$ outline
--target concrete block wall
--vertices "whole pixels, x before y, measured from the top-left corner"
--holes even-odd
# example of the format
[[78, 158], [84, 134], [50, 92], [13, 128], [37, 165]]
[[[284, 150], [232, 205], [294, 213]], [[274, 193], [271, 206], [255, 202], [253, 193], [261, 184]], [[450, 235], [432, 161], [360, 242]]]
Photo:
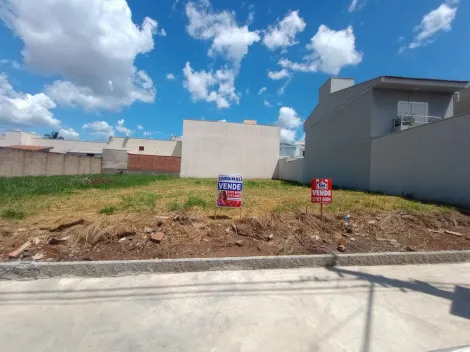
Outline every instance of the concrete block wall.
[[9, 177], [18, 176], [35, 176], [66, 175], [92, 174], [101, 172], [101, 162], [100, 158], [62, 154], [56, 153], [29, 151], [4, 148], [0, 148], [0, 176], [5, 176]]

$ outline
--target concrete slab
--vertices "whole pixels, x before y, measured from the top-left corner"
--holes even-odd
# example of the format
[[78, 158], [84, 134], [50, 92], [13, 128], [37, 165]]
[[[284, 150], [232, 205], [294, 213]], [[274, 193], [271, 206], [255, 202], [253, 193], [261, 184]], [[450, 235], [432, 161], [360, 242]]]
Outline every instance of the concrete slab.
[[131, 276], [108, 278], [60, 278], [31, 281], [0, 281], [0, 345], [4, 351], [101, 351], [267, 351], [428, 351], [455, 346], [470, 345], [470, 263], [433, 265], [313, 268], [280, 270], [191, 272], [187, 273]]

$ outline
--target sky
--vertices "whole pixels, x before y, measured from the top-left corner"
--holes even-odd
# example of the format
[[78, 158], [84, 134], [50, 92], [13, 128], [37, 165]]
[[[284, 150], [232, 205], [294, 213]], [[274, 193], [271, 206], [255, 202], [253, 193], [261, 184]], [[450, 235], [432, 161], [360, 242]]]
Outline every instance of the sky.
[[470, 79], [470, 0], [337, 0], [333, 1], [277, 0], [240, 1], [222, 0], [40, 0], [1, 0], [0, 8], [0, 130], [22, 130], [42, 135], [55, 130], [66, 139], [105, 140], [111, 135], [158, 139], [180, 136], [184, 119], [236, 122], [251, 118], [261, 124], [278, 124], [281, 128], [281, 141], [290, 143], [304, 139], [303, 123], [316, 105], [319, 87], [331, 76], [350, 77], [359, 83], [381, 75], [391, 75], [466, 80]]

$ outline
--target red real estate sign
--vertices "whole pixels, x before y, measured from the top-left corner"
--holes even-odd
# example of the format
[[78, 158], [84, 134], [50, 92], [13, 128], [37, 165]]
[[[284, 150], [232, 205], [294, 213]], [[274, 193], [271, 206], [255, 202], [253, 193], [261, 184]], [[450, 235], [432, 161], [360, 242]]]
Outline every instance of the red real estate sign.
[[312, 179], [311, 190], [311, 203], [320, 203], [327, 204], [332, 203], [332, 179], [320, 179]]

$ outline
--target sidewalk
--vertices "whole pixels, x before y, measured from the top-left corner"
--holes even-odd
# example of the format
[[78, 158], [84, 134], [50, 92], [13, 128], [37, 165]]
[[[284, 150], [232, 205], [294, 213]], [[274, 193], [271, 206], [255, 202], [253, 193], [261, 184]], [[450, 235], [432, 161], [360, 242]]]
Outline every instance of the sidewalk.
[[76, 351], [245, 351], [427, 351], [470, 344], [470, 263], [437, 265], [360, 267], [243, 271], [231, 271], [83, 279], [79, 277], [19, 282], [11, 281], [0, 281], [0, 345], [7, 351], [23, 352]]

